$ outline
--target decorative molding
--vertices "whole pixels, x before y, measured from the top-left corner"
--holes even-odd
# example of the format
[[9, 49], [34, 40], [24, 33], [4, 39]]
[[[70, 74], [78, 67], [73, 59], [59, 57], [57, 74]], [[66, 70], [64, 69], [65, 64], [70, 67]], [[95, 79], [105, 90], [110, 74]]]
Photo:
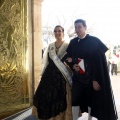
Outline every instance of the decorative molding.
[[20, 109], [29, 106], [29, 102], [28, 97], [29, 99], [28, 88], [28, 84], [27, 82], [28, 78], [26, 64], [27, 41], [27, 0], [0, 0], [0, 117], [4, 112], [4, 114], [11, 111]]

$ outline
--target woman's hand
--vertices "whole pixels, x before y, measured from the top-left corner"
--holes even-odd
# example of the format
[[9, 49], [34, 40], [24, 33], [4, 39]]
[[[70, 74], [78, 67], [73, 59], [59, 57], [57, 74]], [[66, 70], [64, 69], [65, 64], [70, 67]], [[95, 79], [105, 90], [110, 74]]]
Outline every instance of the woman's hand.
[[98, 91], [98, 90], [102, 89], [101, 88], [98, 82], [94, 80], [93, 82], [93, 86], [94, 90]]
[[70, 63], [71, 61], [72, 63], [72, 58], [68, 57], [66, 60]]

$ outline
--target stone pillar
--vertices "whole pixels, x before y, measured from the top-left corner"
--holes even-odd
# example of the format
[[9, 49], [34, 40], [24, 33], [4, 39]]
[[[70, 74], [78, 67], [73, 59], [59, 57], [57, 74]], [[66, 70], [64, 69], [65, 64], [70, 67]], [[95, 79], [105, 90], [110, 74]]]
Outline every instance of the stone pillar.
[[[31, 0], [31, 17], [32, 21], [28, 23], [33, 24], [32, 25], [32, 29], [31, 30], [32, 34], [31, 38], [32, 36], [32, 43], [31, 41], [32, 51], [30, 50], [32, 53], [32, 72], [31, 70], [32, 74], [31, 72], [32, 76], [32, 80], [30, 84], [30, 103], [32, 106], [32, 101], [33, 103], [32, 99], [35, 91], [37, 87], [40, 80], [41, 67], [42, 59], [42, 32], [41, 17], [41, 6], [42, 0]], [[29, 10], [28, 12], [30, 12]], [[28, 25], [29, 28], [29, 24]]]
[[35, 80], [34, 88], [36, 89], [37, 86], [39, 82], [40, 78], [41, 67], [42, 59], [42, 32], [41, 17], [41, 6], [42, 0], [34, 0], [33, 7], [34, 8], [33, 13], [33, 27], [34, 25], [33, 31], [34, 47], [34, 82]]

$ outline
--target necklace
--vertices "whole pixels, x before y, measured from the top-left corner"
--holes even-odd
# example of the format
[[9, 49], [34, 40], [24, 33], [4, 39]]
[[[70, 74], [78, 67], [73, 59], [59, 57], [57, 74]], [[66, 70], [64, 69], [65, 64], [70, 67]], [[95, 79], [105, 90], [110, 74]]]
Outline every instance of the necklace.
[[58, 52], [60, 47], [61, 47], [64, 41], [63, 40], [62, 44], [61, 44], [58, 46], [56, 46], [56, 52]]
[[59, 49], [60, 48], [62, 44], [60, 46], [56, 46], [56, 49]]
[[58, 47], [56, 44], [56, 49], [59, 49], [62, 45], [64, 41], [62, 41], [62, 42]]
[[61, 46], [61, 45], [57, 47], [56, 48], [56, 53], [58, 53], [59, 49]]

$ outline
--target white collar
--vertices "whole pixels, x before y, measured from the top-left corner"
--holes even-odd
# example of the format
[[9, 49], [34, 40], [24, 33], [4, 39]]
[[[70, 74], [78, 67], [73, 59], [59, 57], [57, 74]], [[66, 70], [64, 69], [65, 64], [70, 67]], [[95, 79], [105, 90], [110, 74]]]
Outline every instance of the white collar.
[[79, 38], [78, 41], [79, 43], [80, 40], [85, 38], [87, 34], [85, 34], [82, 38], [78, 37]]

